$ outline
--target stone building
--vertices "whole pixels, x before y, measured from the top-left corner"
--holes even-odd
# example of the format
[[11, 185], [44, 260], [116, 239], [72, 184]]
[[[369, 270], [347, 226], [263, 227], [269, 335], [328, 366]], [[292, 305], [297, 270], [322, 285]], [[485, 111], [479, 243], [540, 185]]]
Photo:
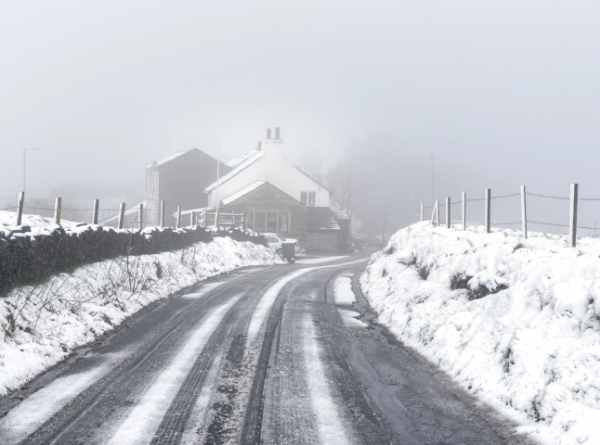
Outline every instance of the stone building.
[[[207, 196], [204, 192], [205, 187], [217, 179], [217, 160], [211, 156], [195, 148], [185, 152], [179, 152], [152, 164], [147, 167], [146, 176], [146, 225], [154, 226], [159, 224], [160, 201], [165, 201], [165, 226], [175, 226], [175, 219], [174, 214], [178, 206], [182, 206], [182, 210], [202, 208], [207, 206]], [[233, 169], [222, 162], [220, 168], [220, 174], [225, 175]]]
[[258, 182], [230, 197], [223, 200], [223, 212], [243, 213], [245, 224], [247, 228], [260, 233], [270, 232], [297, 239], [304, 246], [306, 242], [308, 210], [306, 206], [271, 184], [263, 181]]

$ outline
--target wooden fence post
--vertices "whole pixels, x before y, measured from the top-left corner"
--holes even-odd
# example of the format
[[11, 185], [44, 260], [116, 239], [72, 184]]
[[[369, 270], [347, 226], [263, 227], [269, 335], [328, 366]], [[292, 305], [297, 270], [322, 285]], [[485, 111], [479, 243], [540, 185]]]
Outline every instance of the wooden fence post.
[[17, 217], [16, 225], [18, 226], [22, 225], [22, 218], [24, 203], [24, 198], [25, 194], [24, 192], [20, 192], [18, 196]]
[[437, 207], [437, 201], [434, 201], [434, 202], [431, 219], [431, 225], [434, 226], [435, 226], [435, 222]]
[[176, 226], [177, 230], [178, 229], [180, 228], [181, 214], [181, 206], [178, 206], [177, 209]]
[[489, 189], [485, 189], [485, 227], [486, 233], [490, 233], [491, 229], [491, 189], [487, 188]]
[[62, 199], [61, 197], [57, 197], [55, 203], [55, 210], [54, 214], [55, 224], [60, 225], [61, 223], [61, 215]]
[[162, 229], [164, 227], [165, 219], [165, 201], [163, 200], [161, 200], [160, 207], [160, 214], [159, 218], [160, 218], [159, 224]]
[[523, 238], [526, 239], [528, 238], [527, 219], [526, 196], [526, 190], [525, 185], [521, 186], [521, 206], [522, 222], [522, 226]]
[[424, 204], [422, 200], [420, 203], [420, 221], [422, 222], [424, 219]]
[[96, 225], [98, 224], [99, 210], [99, 199], [95, 199], [94, 202], [93, 214], [92, 219], [92, 224]]
[[576, 247], [577, 239], [577, 222], [578, 200], [578, 184], [574, 183], [576, 184], [571, 184], [571, 194], [570, 217], [570, 229], [571, 247]]
[[144, 207], [143, 203], [140, 203], [139, 208], [139, 230], [141, 231], [143, 230], [144, 218]]
[[191, 213], [191, 227], [195, 226], [196, 220], [195, 222], [196, 218], [196, 213], [197, 212], [193, 211]]
[[435, 202], [435, 209], [436, 227], [440, 226], [439, 225], [439, 202], [437, 199]]
[[118, 229], [122, 229], [124, 228], [125, 212], [125, 208], [126, 204], [124, 203], [120, 203], [120, 208], [118, 222]]
[[466, 231], [467, 227], [467, 206], [466, 201], [467, 203], [466, 196], [466, 192], [462, 192], [462, 218], [463, 230]]
[[451, 228], [451, 202], [450, 197], [446, 197], [446, 228]]

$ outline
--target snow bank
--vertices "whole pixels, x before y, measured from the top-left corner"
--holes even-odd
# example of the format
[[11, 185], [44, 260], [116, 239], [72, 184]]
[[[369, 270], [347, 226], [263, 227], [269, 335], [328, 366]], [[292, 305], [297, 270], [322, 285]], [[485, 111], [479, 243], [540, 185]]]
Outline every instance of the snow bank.
[[363, 292], [379, 315], [379, 320], [406, 344], [416, 349], [442, 368], [474, 395], [505, 413], [522, 425], [518, 430], [547, 444], [600, 443], [600, 334], [600, 239], [581, 239], [577, 248], [570, 248], [564, 236], [531, 233], [529, 240], [522, 240], [516, 231], [498, 230], [486, 235], [479, 226], [464, 232], [456, 229], [434, 228], [427, 223], [419, 223], [395, 233], [384, 251], [375, 255], [361, 279]]
[[269, 248], [248, 242], [239, 242], [220, 237], [209, 243], [198, 243], [187, 249], [151, 255], [143, 255], [103, 261], [77, 268], [74, 272], [54, 275], [45, 283], [12, 290], [5, 298], [0, 298], [0, 395], [4, 395], [23, 384], [70, 354], [73, 349], [92, 341], [98, 336], [108, 331], [142, 308], [179, 290], [190, 286], [203, 279], [244, 266], [272, 264], [278, 261]]
[[[47, 226], [54, 226], [55, 222], [54, 218], [44, 217], [38, 215], [26, 214], [22, 214], [22, 224], [31, 227], [33, 232], [37, 234], [37, 228], [43, 228]], [[17, 213], [13, 211], [0, 210], [0, 229], [13, 230], [16, 226]], [[79, 223], [63, 220], [61, 220], [61, 225], [66, 228], [76, 227]]]

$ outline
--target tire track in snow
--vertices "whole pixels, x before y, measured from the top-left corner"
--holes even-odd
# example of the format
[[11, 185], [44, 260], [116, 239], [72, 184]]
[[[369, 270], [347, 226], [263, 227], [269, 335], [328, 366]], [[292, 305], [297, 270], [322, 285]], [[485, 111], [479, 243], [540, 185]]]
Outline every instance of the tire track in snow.
[[336, 405], [331, 396], [330, 390], [326, 376], [325, 368], [322, 362], [321, 357], [322, 353], [317, 341], [314, 323], [310, 313], [306, 313], [304, 320], [304, 336], [302, 345], [304, 354], [304, 363], [306, 372], [309, 395], [316, 421], [317, 428], [321, 443], [329, 445], [350, 445], [346, 432]]
[[[279, 341], [279, 332], [283, 309], [286, 300], [284, 290], [291, 281], [318, 268], [306, 268], [297, 270], [285, 276], [271, 286], [263, 296], [257, 308], [262, 305], [261, 310], [254, 313], [248, 331], [248, 340], [246, 344], [246, 353], [257, 357], [252, 358], [252, 365], [255, 369], [254, 376], [245, 412], [240, 442], [246, 445], [258, 445], [263, 443], [262, 436], [263, 416], [265, 397], [265, 387], [268, 377], [268, 370], [270, 358], [275, 346]], [[263, 324], [265, 324], [261, 337], [258, 337]], [[250, 340], [251, 332], [253, 340]]]
[[266, 291], [257, 306], [249, 325], [247, 341], [247, 348], [251, 345], [256, 338], [268, 315], [277, 298], [282, 290], [289, 282], [302, 275], [316, 269], [314, 268], [302, 268], [294, 271], [280, 279]]
[[176, 395], [180, 387], [191, 370], [197, 358], [202, 352], [212, 333], [219, 325], [231, 307], [240, 299], [241, 295], [232, 298], [213, 312], [201, 325], [173, 359], [167, 368], [163, 370], [151, 387], [147, 390], [141, 400], [132, 410], [108, 442], [109, 445], [120, 445], [124, 444], [133, 445], [147, 444], [151, 441], [166, 411]]
[[48, 385], [26, 399], [8, 413], [4, 418], [0, 419], [0, 442], [4, 445], [18, 444], [47, 421], [56, 413], [116, 366], [127, 355], [123, 353], [110, 356], [105, 362], [87, 371], [58, 378]]
[[[114, 421], [115, 416], [119, 416], [124, 407], [129, 407], [140, 388], [144, 388], [149, 378], [156, 369], [166, 366], [172, 355], [169, 351], [177, 346], [182, 332], [189, 332], [195, 329], [186, 330], [191, 322], [194, 326], [197, 322], [194, 317], [202, 316], [205, 310], [213, 310], [213, 304], [224, 294], [220, 293], [212, 293], [210, 297], [201, 301], [184, 313], [179, 313], [170, 321], [176, 321], [175, 325], [168, 324], [158, 331], [151, 334], [156, 337], [156, 342], [150, 342], [150, 349], [144, 350], [142, 354], [133, 358], [133, 365], [125, 363], [124, 369], [118, 370], [119, 366], [115, 366], [117, 373], [113, 375], [108, 375], [99, 380], [108, 380], [106, 383], [99, 382], [102, 386], [109, 385], [99, 389], [90, 405], [79, 411], [75, 410], [76, 414], [67, 425], [60, 428], [57, 435], [49, 442], [44, 442], [36, 437], [28, 438], [27, 444], [49, 443], [53, 445], [76, 444], [83, 443], [87, 445], [104, 443], [107, 425]], [[36, 431], [35, 436], [40, 432]]]
[[181, 445], [196, 445], [199, 441], [199, 436], [202, 428], [205, 422], [206, 413], [208, 412], [211, 393], [216, 381], [218, 372], [222, 364], [223, 357], [220, 352], [214, 359], [211, 367], [191, 413], [183, 434], [181, 440]]

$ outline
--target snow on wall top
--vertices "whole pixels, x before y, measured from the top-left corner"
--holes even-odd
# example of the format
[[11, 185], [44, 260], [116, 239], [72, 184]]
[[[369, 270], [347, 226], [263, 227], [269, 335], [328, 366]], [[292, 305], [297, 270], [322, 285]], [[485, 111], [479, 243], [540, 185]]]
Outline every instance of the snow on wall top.
[[[31, 229], [49, 226], [53, 226], [56, 223], [54, 218], [43, 217], [38, 215], [22, 214], [22, 224], [33, 228]], [[12, 211], [4, 211], [0, 210], [0, 232], [5, 228], [7, 232], [16, 227], [17, 213]], [[61, 225], [66, 228], [69, 228], [78, 224], [78, 223], [61, 219]]]
[[253, 184], [233, 195], [227, 198], [222, 201], [223, 205], [227, 205], [255, 190], [261, 186], [266, 183], [263, 181], [258, 181]]

